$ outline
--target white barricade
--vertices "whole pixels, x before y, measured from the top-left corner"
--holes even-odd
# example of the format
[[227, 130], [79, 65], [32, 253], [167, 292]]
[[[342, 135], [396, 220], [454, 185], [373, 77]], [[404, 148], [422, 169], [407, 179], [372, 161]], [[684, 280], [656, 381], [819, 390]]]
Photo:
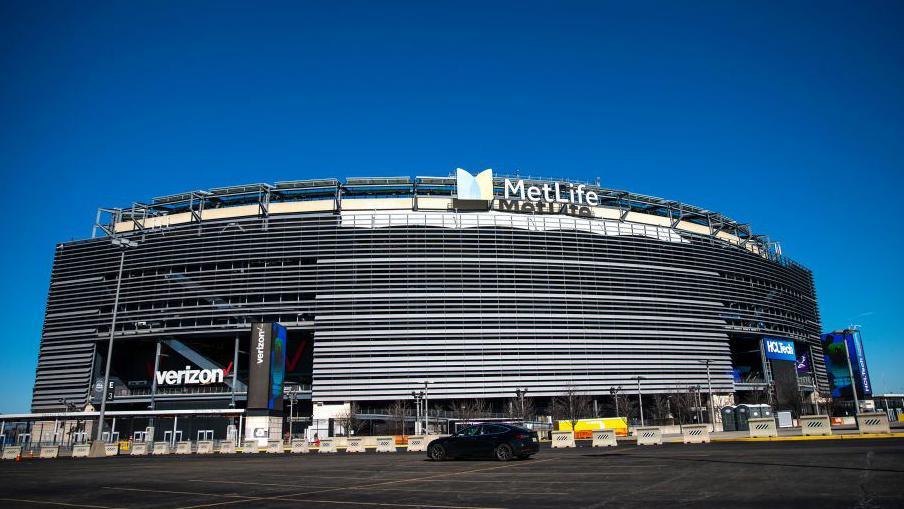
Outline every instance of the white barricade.
[[304, 439], [293, 439], [291, 442], [291, 453], [300, 454], [306, 454], [310, 452], [309, 443]]
[[189, 441], [180, 441], [176, 443], [175, 454], [180, 455], [186, 455], [192, 453], [191, 442]]
[[104, 449], [104, 453], [105, 457], [116, 456], [119, 454], [119, 443], [106, 443]]
[[243, 445], [242, 452], [247, 454], [248, 453], [252, 453], [254, 454], [259, 453], [259, 447], [258, 442], [255, 438], [255, 440], [244, 440]]
[[572, 448], [576, 447], [574, 437], [574, 433], [571, 431], [551, 431], [551, 448]]
[[78, 444], [72, 447], [72, 458], [85, 458], [89, 457], [90, 453], [90, 444]]
[[271, 454], [284, 454], [284, 444], [282, 440], [271, 440], [267, 442], [266, 453]]
[[349, 437], [347, 440], [347, 444], [346, 453], [362, 453], [366, 452], [364, 443], [365, 441], [363, 437]]
[[135, 456], [148, 455], [148, 442], [132, 442], [131, 448], [130, 455]]
[[408, 437], [408, 446], [407, 448], [408, 452], [425, 452], [427, 448], [428, 442], [427, 437], [422, 435], [413, 435]]
[[811, 415], [809, 416], [801, 416], [799, 419], [801, 430], [803, 436], [824, 435], [828, 436], [832, 435], [831, 426], [829, 416], [823, 415]]
[[376, 452], [396, 452], [395, 440], [393, 436], [377, 436], [376, 439]]
[[39, 457], [41, 458], [57, 458], [59, 454], [59, 446], [40, 446]]
[[662, 445], [662, 433], [660, 427], [637, 427], [635, 430], [637, 445]]
[[613, 447], [617, 446], [616, 434], [614, 429], [602, 429], [592, 431], [592, 447], [607, 447], [611, 446]]
[[877, 413], [863, 413], [857, 414], [857, 422], [860, 433], [882, 433], [886, 434], [890, 433], [890, 427], [887, 414], [879, 412]]
[[766, 417], [764, 418], [752, 418], [748, 420], [749, 428], [749, 436], [752, 438], [767, 437], [777, 437], [778, 435], [775, 419], [772, 417]]
[[231, 440], [224, 440], [220, 442], [219, 447], [217, 451], [220, 454], [236, 454], [236, 448], [235, 443]]
[[690, 424], [688, 425], [683, 425], [681, 429], [683, 438], [683, 444], [704, 443], [710, 443], [710, 434], [709, 425], [705, 424]]
[[332, 437], [320, 439], [319, 453], [337, 453], [337, 441]]
[[21, 453], [22, 447], [20, 446], [7, 446], [3, 449], [2, 460], [15, 460]]
[[152, 455], [170, 455], [171, 451], [169, 442], [163, 441], [158, 441], [153, 443]]
[[197, 449], [196, 454], [212, 454], [214, 451], [214, 444], [212, 440], [203, 440], [197, 442]]

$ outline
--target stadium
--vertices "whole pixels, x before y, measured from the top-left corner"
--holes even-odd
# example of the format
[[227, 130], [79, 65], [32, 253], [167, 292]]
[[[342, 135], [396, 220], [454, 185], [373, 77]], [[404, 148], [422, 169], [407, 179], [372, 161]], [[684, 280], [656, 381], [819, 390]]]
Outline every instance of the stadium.
[[[483, 400], [490, 410], [502, 413], [512, 397], [528, 395], [541, 412], [561, 395], [577, 391], [606, 406], [614, 395], [676, 394], [693, 388], [724, 403], [769, 400], [791, 405], [812, 402], [828, 388], [812, 272], [782, 255], [779, 244], [724, 215], [682, 203], [579, 182], [459, 171], [444, 177], [391, 177], [308, 180], [225, 187], [161, 197], [126, 207], [99, 209], [91, 238], [58, 244], [56, 248], [32, 402], [32, 412], [62, 412], [68, 407], [96, 406], [105, 396], [108, 409], [119, 412], [264, 408], [267, 414], [317, 419], [353, 405], [377, 416], [395, 402], [428, 397], [431, 415], [441, 416], [466, 400]], [[263, 357], [266, 331], [271, 373], [254, 374]], [[105, 368], [112, 338], [109, 391], [104, 391]], [[271, 393], [253, 404], [255, 385]], [[790, 347], [796, 362], [782, 362]]]

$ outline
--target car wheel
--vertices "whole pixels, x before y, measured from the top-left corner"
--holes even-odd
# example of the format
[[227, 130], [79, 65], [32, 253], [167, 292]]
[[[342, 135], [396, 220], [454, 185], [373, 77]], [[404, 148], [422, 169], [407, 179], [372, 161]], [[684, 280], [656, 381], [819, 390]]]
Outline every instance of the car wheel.
[[429, 452], [429, 456], [431, 460], [436, 461], [441, 461], [446, 460], [447, 456], [445, 447], [439, 444], [435, 444], [430, 447]]
[[509, 445], [505, 444], [500, 444], [495, 450], [495, 454], [496, 458], [500, 461], [508, 461], [512, 459], [514, 455], [512, 449]]

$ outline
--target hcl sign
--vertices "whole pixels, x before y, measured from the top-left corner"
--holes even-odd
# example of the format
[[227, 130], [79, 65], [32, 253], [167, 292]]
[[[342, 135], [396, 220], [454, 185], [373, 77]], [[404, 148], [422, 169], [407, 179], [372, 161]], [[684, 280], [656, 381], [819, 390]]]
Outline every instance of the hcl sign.
[[773, 360], [786, 360], [796, 362], [797, 360], [793, 341], [787, 341], [769, 338], [763, 338], [766, 357]]

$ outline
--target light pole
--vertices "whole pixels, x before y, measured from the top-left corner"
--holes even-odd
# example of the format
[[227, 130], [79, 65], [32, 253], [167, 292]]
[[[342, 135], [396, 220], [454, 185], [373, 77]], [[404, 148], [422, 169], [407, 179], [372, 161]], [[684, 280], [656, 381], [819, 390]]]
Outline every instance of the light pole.
[[715, 432], [715, 418], [714, 407], [713, 394], [711, 380], [711, 374], [710, 367], [712, 360], [710, 359], [705, 359], [698, 361], [706, 365], [706, 374], [707, 378], [708, 390], [710, 422], [712, 425], [712, 431]]
[[424, 405], [425, 427], [425, 434], [429, 435], [429, 399], [428, 390], [429, 380], [424, 380], [424, 389], [423, 393]]
[[418, 434], [417, 428], [420, 427], [421, 421], [421, 403], [420, 403], [424, 396], [423, 391], [412, 391], [411, 394], [415, 402], [416, 413], [416, 417], [415, 422], [416, 423], [415, 434]]
[[529, 390], [526, 388], [516, 388], [515, 390], [516, 396], [519, 400], [520, 407], [519, 412], [521, 417], [522, 423], [525, 419], [524, 401], [525, 393]]
[[127, 249], [137, 247], [138, 243], [129, 239], [113, 238], [112, 244], [120, 248], [120, 260], [116, 285], [108, 345], [105, 366], [104, 385], [104, 389], [102, 393], [95, 440], [92, 444], [90, 456], [95, 457], [105, 456], [105, 450], [104, 445], [101, 441], [107, 396], [109, 389], [109, 377], [110, 373], [114, 338], [117, 316], [125, 254]]
[[642, 403], [641, 380], [645, 380], [645, 377], [641, 376], [637, 376], [633, 378], [637, 380], [637, 384], [639, 403], [639, 410], [641, 426], [642, 427], [645, 425], [644, 420], [643, 408]]

